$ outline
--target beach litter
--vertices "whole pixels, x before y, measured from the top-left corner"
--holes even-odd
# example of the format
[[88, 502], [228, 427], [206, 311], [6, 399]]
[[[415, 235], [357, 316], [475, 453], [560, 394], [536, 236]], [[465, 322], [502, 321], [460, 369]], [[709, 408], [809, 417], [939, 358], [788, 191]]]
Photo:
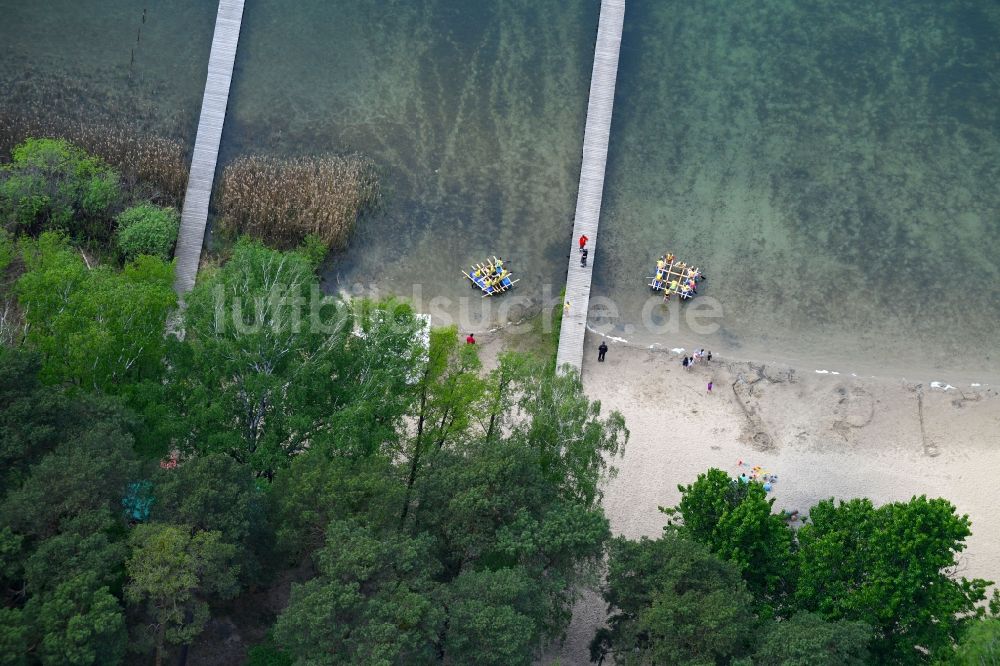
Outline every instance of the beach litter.
[[949, 384], [936, 381], [930, 382], [930, 387], [940, 389], [946, 391], [955, 389], [955, 387]]

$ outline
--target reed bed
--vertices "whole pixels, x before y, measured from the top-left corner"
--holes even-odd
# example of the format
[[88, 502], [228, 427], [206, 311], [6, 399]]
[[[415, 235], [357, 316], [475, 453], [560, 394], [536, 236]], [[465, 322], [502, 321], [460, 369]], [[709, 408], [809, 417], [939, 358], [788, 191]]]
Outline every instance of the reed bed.
[[266, 156], [249, 156], [236, 159], [223, 170], [217, 201], [220, 229], [231, 234], [249, 234], [275, 247], [286, 249], [300, 245], [308, 234], [316, 236], [330, 249], [339, 250], [345, 248], [359, 216], [378, 202], [379, 186], [374, 163], [363, 155], [351, 154], [286, 159]]
[[62, 138], [103, 159], [120, 173], [127, 189], [148, 189], [145, 195], [161, 204], [178, 206], [181, 202], [186, 188], [188, 173], [188, 161], [185, 146], [178, 141], [148, 134], [129, 124], [89, 122], [57, 115], [47, 115], [40, 113], [13, 113], [0, 108], [0, 151], [7, 157], [13, 147], [30, 137]]
[[165, 82], [146, 78], [139, 71], [114, 63], [99, 69], [49, 71], [30, 60], [12, 56], [9, 67], [0, 71], [0, 161], [8, 160], [11, 148], [30, 137], [63, 138], [102, 158], [121, 173], [125, 186], [139, 198], [150, 199], [161, 205], [179, 206], [185, 193], [189, 158], [187, 146], [193, 145], [191, 118], [197, 116], [197, 110], [163, 103], [159, 90]]

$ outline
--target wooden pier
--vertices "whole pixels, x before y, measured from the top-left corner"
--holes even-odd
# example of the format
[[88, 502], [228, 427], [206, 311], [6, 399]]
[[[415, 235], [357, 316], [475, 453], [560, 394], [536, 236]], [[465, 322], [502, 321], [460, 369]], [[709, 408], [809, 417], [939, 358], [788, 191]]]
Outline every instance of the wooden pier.
[[[598, 225], [603, 193], [604, 180], [625, 7], [625, 0], [602, 0], [584, 138], [582, 163], [563, 311], [557, 356], [557, 367], [562, 368], [567, 364], [580, 371], [582, 362], [584, 341], [589, 305], [594, 254], [600, 251], [598, 240]], [[587, 236], [590, 255], [587, 268], [581, 267], [578, 240], [582, 234]]]
[[225, 118], [233, 69], [243, 14], [244, 0], [220, 0], [212, 44], [202, 108], [182, 212], [180, 228], [175, 253], [175, 290], [182, 295], [194, 286], [202, 249], [223, 126]]

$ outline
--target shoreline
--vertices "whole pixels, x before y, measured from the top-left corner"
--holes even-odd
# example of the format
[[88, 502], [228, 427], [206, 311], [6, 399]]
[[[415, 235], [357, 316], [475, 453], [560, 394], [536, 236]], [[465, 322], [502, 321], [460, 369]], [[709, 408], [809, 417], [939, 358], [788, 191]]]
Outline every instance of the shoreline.
[[[711, 349], [716, 357], [731, 362], [741, 362], [792, 368], [801, 373], [812, 372], [819, 376], [917, 383], [945, 390], [978, 390], [1000, 386], [1000, 369], [990, 367], [991, 360], [976, 368], [956, 365], [943, 368], [933, 362], [922, 363], [909, 359], [876, 360], [865, 356], [864, 352], [853, 358], [837, 352], [824, 354], [817, 351], [770, 347], [761, 342], [742, 342], [736, 345], [727, 345], [718, 341], [706, 342], [689, 332], [658, 336], [663, 342], [616, 335], [615, 331], [603, 332], [595, 326], [595, 317], [592, 312], [586, 324], [585, 346], [596, 346], [595, 337], [602, 337], [614, 346], [621, 346], [628, 349], [673, 354], [679, 362], [684, 352], [700, 348]], [[553, 317], [554, 308], [561, 306], [561, 301], [542, 302], [532, 301], [520, 305], [516, 316], [502, 322], [493, 318], [462, 322], [462, 313], [443, 312], [431, 313], [434, 326], [457, 324], [461, 331], [470, 330], [480, 337], [520, 337], [523, 325], [545, 317]], [[334, 292], [349, 296], [350, 292], [342, 289]]]
[[[616, 409], [624, 415], [631, 436], [623, 457], [614, 461], [619, 475], [605, 483], [603, 505], [614, 535], [657, 537], [667, 520], [657, 507], [675, 505], [681, 496], [676, 486], [689, 483], [712, 466], [734, 475], [755, 465], [779, 476], [771, 493], [775, 511], [798, 509], [803, 517], [819, 499], [867, 497], [877, 504], [907, 500], [916, 495], [946, 498], [972, 520], [972, 534], [959, 558], [958, 575], [1000, 581], [1000, 514], [994, 510], [998, 498], [996, 470], [1000, 469], [1000, 391], [990, 386], [946, 390], [928, 383], [876, 377], [823, 374], [782, 365], [715, 357], [686, 371], [671, 350], [639, 348], [612, 342], [604, 364], [595, 360], [599, 335], [587, 332], [582, 379], [588, 397], [602, 401], [602, 414]], [[565, 644], [551, 649], [541, 663], [587, 663], [590, 637], [606, 616], [603, 600], [588, 591], [578, 602]], [[714, 381], [713, 392], [707, 393], [707, 381]]]
[[[717, 358], [727, 361], [779, 366], [834, 377], [922, 383], [945, 390], [957, 390], [962, 388], [979, 389], [1000, 386], [1000, 372], [985, 369], [981, 372], [959, 369], [942, 371], [929, 365], [922, 367], [914, 363], [878, 363], [870, 359], [845, 359], [836, 354], [822, 358], [818, 354], [806, 352], [789, 355], [772, 355], [766, 359], [758, 348], [747, 345], [738, 350], [749, 353], [734, 353], [724, 348], [717, 348], [712, 350]], [[648, 344], [601, 332], [587, 322], [588, 343], [593, 339], [602, 338], [628, 349], [673, 354], [679, 362], [685, 352], [690, 352], [702, 346], [694, 345], [689, 350], [680, 345], [689, 344], [684, 336], [674, 336], [673, 342], [655, 343]]]

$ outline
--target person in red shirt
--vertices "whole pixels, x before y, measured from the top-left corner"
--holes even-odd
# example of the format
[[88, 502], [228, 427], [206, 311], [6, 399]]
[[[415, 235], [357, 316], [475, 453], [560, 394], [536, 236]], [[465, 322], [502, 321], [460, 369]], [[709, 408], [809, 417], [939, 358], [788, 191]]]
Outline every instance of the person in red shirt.
[[476, 341], [473, 334], [469, 333], [466, 339], [466, 343], [469, 344], [476, 344]]
[[580, 236], [579, 241], [579, 250], [582, 252], [584, 249], [586, 244], [589, 239], [585, 234]]

